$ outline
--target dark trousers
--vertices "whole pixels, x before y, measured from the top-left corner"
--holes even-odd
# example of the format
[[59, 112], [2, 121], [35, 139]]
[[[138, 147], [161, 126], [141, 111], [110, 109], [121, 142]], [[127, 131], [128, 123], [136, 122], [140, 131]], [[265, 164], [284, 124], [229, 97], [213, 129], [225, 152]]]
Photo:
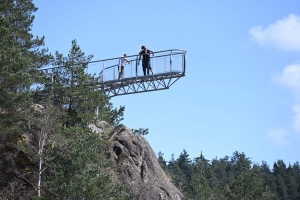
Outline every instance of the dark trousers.
[[146, 76], [146, 69], [147, 71], [147, 75], [149, 75], [149, 70], [152, 69], [151, 66], [150, 61], [146, 62], [144, 62], [142, 63], [144, 76]]
[[123, 67], [122, 65], [120, 70], [120, 66], [118, 66], [119, 75], [118, 79], [119, 79], [123, 78], [124, 74], [124, 65]]

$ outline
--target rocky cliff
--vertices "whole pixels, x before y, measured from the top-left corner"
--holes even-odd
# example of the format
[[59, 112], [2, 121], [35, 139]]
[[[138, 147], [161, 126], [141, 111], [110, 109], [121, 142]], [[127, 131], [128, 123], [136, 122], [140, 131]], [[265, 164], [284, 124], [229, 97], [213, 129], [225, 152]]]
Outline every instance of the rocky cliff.
[[[128, 127], [124, 127], [117, 131], [112, 133], [108, 139], [110, 143], [110, 151], [113, 158], [116, 161], [116, 165], [113, 174], [115, 175], [114, 180], [126, 186], [128, 193], [134, 194], [134, 200], [184, 200], [185, 198], [181, 192], [173, 185], [169, 177], [164, 172], [158, 163], [156, 155], [150, 145], [144, 137], [133, 133]], [[112, 128], [104, 121], [101, 121], [96, 124], [91, 125], [90, 128], [94, 131], [100, 133], [107, 133], [112, 132]]]
[[111, 135], [109, 139], [112, 144], [111, 149], [112, 154], [117, 163], [116, 170], [115, 168], [116, 179], [127, 187], [128, 191], [134, 193], [135, 195], [134, 199], [143, 200], [151, 199], [152, 200], [181, 200], [185, 199], [181, 192], [174, 186], [168, 176], [163, 171], [158, 162], [155, 154], [151, 147], [144, 137], [134, 134], [128, 127], [123, 127], [122, 129]]

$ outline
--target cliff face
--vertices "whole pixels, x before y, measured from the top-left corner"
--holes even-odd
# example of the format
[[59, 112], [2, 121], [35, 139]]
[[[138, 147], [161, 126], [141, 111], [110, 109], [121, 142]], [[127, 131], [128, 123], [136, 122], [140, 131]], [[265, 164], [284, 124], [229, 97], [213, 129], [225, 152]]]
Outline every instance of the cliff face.
[[130, 193], [131, 192], [137, 195], [133, 199], [144, 200], [148, 199], [155, 200], [153, 199], [164, 200], [181, 200], [185, 199], [181, 192], [175, 187], [159, 165], [155, 154], [151, 147], [144, 137], [134, 134], [129, 128], [125, 127], [119, 131], [110, 136], [110, 141], [112, 142], [111, 151], [117, 163], [117, 168], [115, 169], [116, 179], [127, 187]]

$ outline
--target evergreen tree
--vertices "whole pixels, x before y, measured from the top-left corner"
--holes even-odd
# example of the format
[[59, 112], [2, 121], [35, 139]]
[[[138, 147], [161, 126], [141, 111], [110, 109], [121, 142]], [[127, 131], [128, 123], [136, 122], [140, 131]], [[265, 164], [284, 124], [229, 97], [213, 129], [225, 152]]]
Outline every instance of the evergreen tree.
[[0, 67], [0, 109], [2, 110], [0, 113], [0, 123], [2, 128], [11, 127], [11, 123], [18, 122], [23, 120], [22, 115], [32, 102], [30, 95], [30, 91], [26, 90], [33, 84], [38, 73], [37, 69], [38, 69], [48, 63], [49, 57], [46, 53], [47, 49], [43, 48], [44, 42], [44, 38], [33, 38], [33, 36], [30, 32], [34, 18], [33, 14], [37, 9], [34, 5], [31, 0], [1, 0], [0, 5]]
[[212, 180], [210, 185], [218, 185], [220, 190], [223, 190], [224, 187], [232, 182], [234, 178], [232, 166], [229, 156], [225, 156], [224, 158], [218, 159], [216, 158], [211, 161]]
[[47, 49], [43, 48], [44, 42], [44, 38], [35, 37], [30, 33], [34, 17], [33, 13], [37, 10], [31, 0], [0, 0], [0, 144], [0, 160], [2, 161], [0, 167], [1, 172], [0, 191], [4, 194], [9, 194], [8, 198], [14, 198], [16, 199], [25, 194], [24, 188], [28, 186], [28, 183], [20, 172], [26, 170], [27, 166], [32, 164], [28, 158], [27, 152], [22, 151], [18, 146], [18, 142], [23, 141], [22, 134], [27, 131], [28, 118], [27, 117], [29, 112], [32, 112], [32, 93], [29, 89], [38, 77], [38, 69], [48, 63], [50, 57], [47, 53]]
[[165, 155], [161, 152], [158, 152], [158, 158], [157, 159], [160, 166], [166, 173], [168, 169], [167, 167], [167, 163], [164, 158], [163, 155]]
[[205, 159], [201, 152], [200, 156], [195, 158], [193, 163], [192, 165], [191, 184], [191, 190], [189, 193], [190, 198], [192, 199], [199, 200], [203, 200], [212, 199], [213, 195], [213, 193], [210, 186], [209, 187], [210, 171], [209, 160]]
[[288, 199], [287, 183], [286, 185], [287, 179], [286, 166], [284, 162], [281, 160], [276, 160], [278, 161], [274, 163], [273, 168], [273, 173], [275, 176], [275, 185], [277, 194], [280, 198], [281, 199]]
[[276, 195], [275, 183], [274, 178], [275, 178], [273, 174], [270, 169], [269, 165], [264, 161], [263, 160], [261, 165], [257, 164], [256, 163], [253, 167], [253, 170], [257, 170], [259, 174], [260, 179], [263, 185], [264, 191], [262, 195], [262, 199], [278, 199], [278, 197]]
[[251, 161], [244, 153], [240, 153], [236, 151], [237, 152], [234, 152], [231, 160], [235, 174], [235, 178], [234, 182], [230, 185], [230, 189], [227, 191], [226, 196], [230, 199], [237, 199], [235, 200], [242, 199], [257, 199], [261, 198], [262, 190], [263, 188], [261, 180], [259, 179], [258, 172], [253, 170], [251, 170]]
[[174, 169], [175, 169], [173, 173], [175, 174], [175, 179], [172, 179], [175, 181], [175, 185], [181, 190], [186, 193], [189, 193], [190, 189], [191, 173], [191, 164], [192, 162], [190, 158], [189, 159], [189, 155], [185, 149], [184, 149], [177, 160], [176, 160]]
[[50, 155], [51, 155], [47, 161], [49, 166], [48, 175], [45, 180], [44, 195], [48, 199], [104, 199], [102, 200], [111, 199], [128, 199], [127, 195], [121, 194], [122, 187], [112, 182], [110, 171], [111, 161], [107, 159], [106, 145], [99, 135], [86, 128], [76, 127], [67, 128], [58, 135], [56, 135], [56, 143], [54, 149], [48, 149]]
[[286, 172], [287, 176], [286, 181], [287, 187], [288, 199], [298, 199], [299, 195], [297, 191], [297, 190], [299, 186], [297, 184], [297, 175], [298, 174], [294, 173], [294, 169], [291, 165], [290, 163], [289, 165]]
[[149, 132], [148, 128], [140, 128], [138, 129], [132, 129], [132, 132], [137, 135], [147, 135]]
[[73, 39], [71, 49], [67, 57], [62, 57], [64, 56], [56, 51], [55, 57], [52, 63], [54, 67], [50, 73], [45, 73], [46, 81], [44, 91], [49, 97], [53, 101], [54, 105], [60, 108], [64, 111], [63, 122], [67, 127], [73, 126], [77, 124], [85, 125], [94, 121], [95, 119], [95, 111], [98, 110], [98, 118], [104, 120], [113, 125], [118, 125], [123, 118], [124, 107], [122, 107], [118, 110], [112, 108], [112, 105], [109, 100], [99, 88], [99, 84], [97, 78], [93, 75], [85, 73], [92, 56], [85, 56], [75, 39], [74, 41]]

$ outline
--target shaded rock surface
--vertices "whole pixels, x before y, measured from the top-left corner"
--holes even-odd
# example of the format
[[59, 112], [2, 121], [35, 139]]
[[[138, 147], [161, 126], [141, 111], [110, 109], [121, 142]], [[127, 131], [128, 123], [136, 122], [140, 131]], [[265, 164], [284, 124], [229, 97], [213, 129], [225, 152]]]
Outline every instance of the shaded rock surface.
[[134, 193], [135, 195], [134, 199], [143, 200], [149, 199], [166, 200], [181, 200], [185, 199], [181, 192], [176, 188], [160, 166], [158, 162], [155, 154], [151, 147], [144, 137], [134, 134], [129, 128], [125, 127], [119, 131], [111, 135], [109, 139], [112, 142], [111, 151], [117, 162], [117, 168], [115, 169], [116, 179], [127, 187], [128, 191]]

